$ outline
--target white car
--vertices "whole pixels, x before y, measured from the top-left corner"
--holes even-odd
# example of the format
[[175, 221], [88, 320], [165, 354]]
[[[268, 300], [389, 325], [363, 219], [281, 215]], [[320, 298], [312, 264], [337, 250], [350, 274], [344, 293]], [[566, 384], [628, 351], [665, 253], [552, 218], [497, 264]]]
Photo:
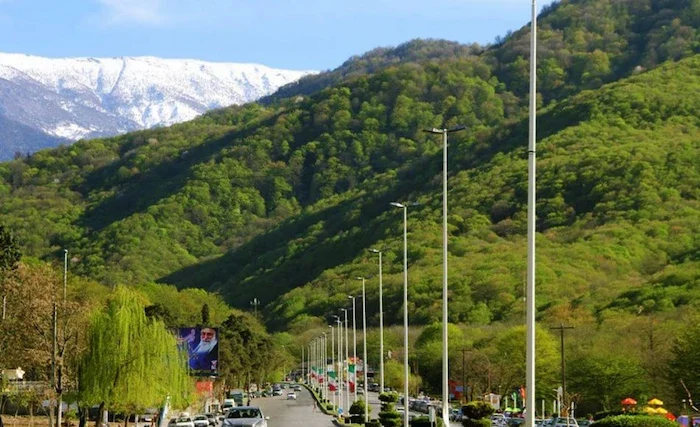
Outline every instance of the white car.
[[228, 413], [223, 423], [223, 427], [240, 427], [244, 426], [249, 427], [267, 427], [267, 421], [270, 417], [265, 417], [259, 407], [245, 406], [240, 407], [232, 408]]
[[171, 419], [168, 425], [170, 427], [195, 427], [193, 420], [190, 416], [179, 416], [179, 417]]
[[286, 397], [288, 401], [289, 400], [296, 400], [297, 398], [297, 396], [295, 392], [288, 392]]
[[205, 415], [195, 415], [193, 418], [193, 422], [195, 427], [207, 427], [211, 424], [209, 418]]

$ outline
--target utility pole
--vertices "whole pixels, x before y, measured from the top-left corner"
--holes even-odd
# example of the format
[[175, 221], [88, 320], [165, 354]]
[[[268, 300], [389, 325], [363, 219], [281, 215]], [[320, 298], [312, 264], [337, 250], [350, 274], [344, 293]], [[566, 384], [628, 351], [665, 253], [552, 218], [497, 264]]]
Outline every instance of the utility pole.
[[466, 383], [466, 361], [465, 357], [466, 353], [469, 350], [465, 349], [461, 349], [462, 355], [462, 389], [463, 387], [462, 395], [462, 399], [463, 403], [466, 403], [467, 390]]
[[254, 315], [257, 319], [257, 307], [261, 304], [257, 297], [250, 302], [251, 307], [252, 305], [254, 309]]
[[551, 327], [550, 329], [554, 330], [558, 330], [560, 333], [560, 342], [561, 364], [561, 371], [562, 393], [562, 398], [564, 405], [561, 405], [566, 408], [567, 414], [568, 417], [568, 405], [566, 405], [567, 398], [566, 393], [565, 370], [565, 364], [564, 341], [564, 331], [567, 329], [574, 329], [574, 326], [566, 326], [562, 323], [557, 327]]

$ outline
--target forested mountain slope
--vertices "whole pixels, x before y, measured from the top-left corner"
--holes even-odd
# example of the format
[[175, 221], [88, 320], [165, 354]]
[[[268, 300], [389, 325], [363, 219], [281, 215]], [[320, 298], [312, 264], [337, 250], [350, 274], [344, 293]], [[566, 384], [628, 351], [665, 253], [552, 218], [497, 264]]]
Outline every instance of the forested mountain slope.
[[[666, 311], [688, 304], [700, 305], [700, 141], [698, 109], [700, 105], [700, 57], [694, 57], [594, 91], [584, 92], [539, 114], [538, 210], [538, 304], [542, 316], [605, 316], [607, 309]], [[409, 280], [411, 284], [412, 322], [424, 323], [438, 320], [441, 288], [441, 238], [440, 155], [432, 155], [407, 167], [387, 172], [347, 193], [324, 199], [270, 233], [260, 237], [221, 258], [192, 267], [168, 278], [183, 285], [194, 283], [215, 288], [243, 306], [250, 298], [277, 296], [272, 308], [278, 326], [313, 315], [327, 315], [343, 305], [346, 295], [358, 292], [360, 285], [353, 277], [377, 275], [376, 259], [365, 250], [372, 247], [386, 249], [384, 269], [389, 320], [399, 322], [402, 278], [402, 226], [400, 213], [389, 206], [392, 200], [414, 200], [421, 203], [409, 213]], [[450, 281], [452, 296], [452, 320], [479, 323], [522, 318], [526, 250], [527, 122], [523, 121], [476, 142], [453, 137], [450, 188]], [[375, 284], [369, 288], [369, 305], [375, 314], [377, 291]]]
[[[677, 60], [700, 52], [700, 4], [695, 0], [560, 0], [545, 6], [538, 19], [538, 62], [539, 90], [545, 103], [560, 99], [584, 89], [598, 88], [603, 84], [655, 67], [668, 60]], [[490, 46], [464, 45], [442, 40], [413, 40], [394, 48], [378, 48], [359, 56], [352, 57], [336, 69], [308, 76], [289, 84], [261, 101], [266, 104], [289, 97], [310, 95], [322, 89], [352, 78], [375, 73], [400, 63], [438, 61], [476, 56], [488, 64], [501, 83], [500, 91], [513, 93], [516, 99], [527, 95], [529, 74], [529, 25], [497, 39]]]
[[[454, 320], [479, 323], [520, 318], [525, 262], [526, 125], [522, 84], [526, 28], [478, 56], [471, 47], [438, 41], [414, 41], [392, 51], [370, 53], [366, 64], [353, 65], [309, 95], [218, 110], [181, 125], [83, 142], [0, 164], [0, 221], [16, 232], [26, 254], [52, 260], [67, 246], [78, 260], [71, 270], [109, 284], [136, 284], [156, 280], [219, 291], [234, 305], [245, 307], [254, 296], [263, 301], [280, 327], [302, 317], [335, 311], [359, 285], [352, 277], [375, 274], [376, 262], [364, 251], [371, 246], [385, 248], [389, 312], [397, 312], [401, 265], [399, 212], [387, 210], [391, 200], [416, 200], [422, 204], [411, 210], [409, 221], [413, 320], [420, 323], [433, 320], [440, 294], [440, 139], [422, 131], [423, 127], [464, 124], [468, 130], [451, 137], [450, 166], [451, 282]], [[617, 45], [623, 40], [651, 40], [669, 18], [685, 29], [698, 5], [689, 1], [625, 1], [590, 0], [562, 3], [543, 13], [542, 67], [548, 67], [548, 56], [556, 52], [562, 85], [548, 89], [553, 78], [541, 67], [541, 88], [547, 107], [539, 114], [539, 282], [541, 316], [578, 310], [601, 317], [607, 308], [668, 310], [676, 306], [695, 303], [698, 265], [698, 102], [698, 56], [668, 65], [595, 90], [577, 93], [633, 72], [647, 52], [657, 51], [659, 43], [636, 43], [638, 56], [616, 62], [593, 83], [574, 70], [577, 55]], [[697, 46], [695, 28], [661, 36], [665, 41], [689, 40], [678, 56], [690, 55]], [[566, 23], [580, 30], [585, 42], [572, 51]], [[605, 19], [590, 20], [600, 8]], [[547, 45], [560, 36], [564, 44]]]

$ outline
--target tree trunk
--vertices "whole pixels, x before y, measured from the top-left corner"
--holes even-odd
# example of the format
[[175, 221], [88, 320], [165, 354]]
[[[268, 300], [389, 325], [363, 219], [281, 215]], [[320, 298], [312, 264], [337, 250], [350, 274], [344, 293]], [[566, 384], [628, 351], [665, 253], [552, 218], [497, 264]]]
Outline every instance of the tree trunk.
[[79, 415], [79, 427], [85, 427], [87, 423], [87, 419], [89, 408], [85, 407], [80, 407], [80, 405], [78, 409]]
[[98, 413], [95, 425], [95, 427], [101, 427], [104, 407], [104, 402], [101, 402], [98, 408]]
[[124, 427], [128, 427], [128, 421], [130, 416], [131, 415], [127, 413], [126, 415], [125, 413], [124, 426]]

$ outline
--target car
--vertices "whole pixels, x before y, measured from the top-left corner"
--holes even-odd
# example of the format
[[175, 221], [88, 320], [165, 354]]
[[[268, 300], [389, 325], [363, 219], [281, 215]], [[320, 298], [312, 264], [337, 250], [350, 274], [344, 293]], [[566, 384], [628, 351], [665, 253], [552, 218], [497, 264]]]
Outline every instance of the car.
[[552, 427], [579, 427], [579, 425], [576, 419], [574, 418], [568, 417], [555, 417], [549, 425]]
[[287, 393], [286, 399], [289, 400], [296, 400], [297, 398], [296, 393], [292, 391], [291, 391]]
[[296, 391], [301, 392], [302, 390], [302, 386], [300, 385], [295, 385], [294, 387], [294, 391]]
[[461, 421], [462, 419], [462, 410], [453, 408], [454, 409], [451, 409], [449, 417], [450, 421]]
[[195, 427], [209, 427], [210, 423], [209, 419], [206, 415], [202, 414], [198, 414], [200, 415], [195, 415], [192, 419]]
[[272, 396], [281, 396], [283, 395], [283, 391], [280, 389], [273, 389]]
[[208, 413], [203, 414], [208, 418], [210, 427], [211, 426], [216, 426], [219, 424], [217, 419], [217, 415], [214, 413], [210, 413], [212, 412]]
[[243, 407], [232, 408], [227, 415], [223, 423], [223, 427], [239, 427], [243, 426], [250, 427], [267, 427], [267, 421], [270, 417], [265, 417], [259, 407], [247, 406], [241, 406]]
[[191, 417], [187, 415], [181, 415], [180, 417], [174, 418], [171, 419], [168, 424], [169, 427], [195, 427], [194, 423]]
[[497, 427], [505, 426], [507, 423], [507, 421], [505, 417], [502, 413], [496, 413], [491, 415], [491, 422], [492, 426]]
[[364, 388], [362, 387], [357, 387], [357, 394], [365, 395], [364, 394]]

